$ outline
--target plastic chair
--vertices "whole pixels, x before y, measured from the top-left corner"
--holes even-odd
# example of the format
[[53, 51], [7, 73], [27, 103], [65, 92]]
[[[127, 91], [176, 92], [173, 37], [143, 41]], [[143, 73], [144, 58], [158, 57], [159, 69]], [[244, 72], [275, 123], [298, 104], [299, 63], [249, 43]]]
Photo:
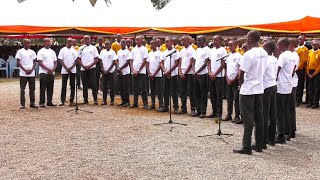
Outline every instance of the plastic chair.
[[[8, 64], [4, 59], [0, 58], [0, 71], [5, 71], [6, 74], [6, 78], [8, 78], [9, 71], [9, 67]], [[3, 66], [4, 64], [4, 68]]]
[[9, 56], [8, 60], [7, 60], [9, 64], [9, 70], [10, 68], [9, 74], [10, 72], [10, 78], [14, 77], [13, 76], [13, 72], [14, 74], [15, 70], [18, 70], [19, 72], [19, 67], [17, 65], [17, 59], [12, 56]]

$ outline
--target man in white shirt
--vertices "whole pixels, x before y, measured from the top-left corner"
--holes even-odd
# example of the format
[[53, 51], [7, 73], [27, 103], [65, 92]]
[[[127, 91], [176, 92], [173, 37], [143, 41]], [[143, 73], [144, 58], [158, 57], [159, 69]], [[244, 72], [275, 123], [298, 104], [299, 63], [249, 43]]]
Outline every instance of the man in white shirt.
[[272, 40], [268, 40], [263, 43], [263, 48], [268, 54], [267, 64], [267, 68], [264, 74], [263, 79], [264, 92], [263, 97], [263, 104], [264, 126], [264, 142], [262, 148], [266, 148], [266, 144], [268, 143], [269, 145], [274, 146], [275, 144], [276, 127], [277, 119], [277, 105], [276, 101], [277, 91], [277, 84], [276, 80], [277, 76], [278, 64], [277, 58], [273, 56], [273, 52], [275, 51], [276, 45], [274, 41]]
[[70, 78], [70, 85], [71, 89], [70, 100], [70, 105], [74, 104], [73, 103], [74, 98], [75, 94], [75, 85], [76, 67], [77, 51], [73, 48], [72, 47], [72, 43], [73, 39], [69, 38], [67, 40], [67, 46], [62, 48], [59, 53], [58, 58], [62, 66], [61, 70], [62, 80], [61, 99], [59, 106], [63, 106], [65, 105], [67, 84], [68, 78]]
[[[238, 79], [239, 75], [239, 66], [240, 68], [239, 62], [242, 57], [240, 53], [236, 51], [237, 45], [237, 41], [235, 40], [230, 40], [228, 43], [229, 51], [230, 49], [229, 57], [226, 58], [226, 78], [227, 84], [226, 88], [227, 112], [228, 112], [227, 116], [222, 120], [227, 121], [232, 120], [232, 122], [239, 122], [240, 120], [239, 98], [239, 88], [238, 90], [239, 83]], [[234, 106], [235, 111], [235, 115], [234, 119], [232, 119], [233, 107]]]
[[142, 40], [145, 37], [141, 36], [137, 36], [136, 39], [136, 47], [134, 47], [131, 53], [132, 55], [132, 59], [130, 62], [130, 66], [132, 71], [133, 77], [133, 82], [134, 100], [133, 105], [130, 107], [134, 108], [138, 107], [138, 102], [139, 90], [141, 90], [141, 95], [143, 102], [143, 109], [148, 109], [147, 88], [146, 64], [147, 62], [148, 52], [146, 48], [147, 47], [142, 46]]
[[[100, 82], [100, 76], [102, 73], [102, 68], [100, 63], [98, 62], [96, 65], [96, 77], [97, 91], [98, 93], [101, 84], [99, 84], [103, 82]], [[105, 44], [103, 44], [103, 38], [104, 37], [100, 36], [98, 38], [98, 43], [94, 45], [97, 49], [99, 55], [104, 48], [105, 50]]]
[[24, 39], [23, 42], [23, 48], [19, 50], [18, 51], [16, 55], [17, 63], [20, 70], [20, 109], [25, 109], [25, 89], [28, 82], [29, 84], [29, 88], [30, 104], [30, 108], [37, 108], [39, 107], [35, 105], [35, 73], [36, 59], [36, 55], [34, 51], [30, 49], [29, 50], [31, 41], [30, 39]]
[[294, 64], [295, 64], [295, 70], [294, 75], [292, 80], [292, 84], [293, 88], [292, 89], [292, 93], [290, 94], [289, 101], [290, 105], [289, 109], [290, 121], [290, 126], [291, 130], [288, 135], [290, 139], [291, 138], [295, 138], [296, 126], [296, 107], [297, 105], [296, 96], [297, 98], [296, 94], [298, 83], [298, 78], [297, 69], [300, 63], [300, 58], [298, 54], [295, 50], [298, 44], [298, 39], [294, 38], [290, 38], [289, 40], [290, 40], [289, 50], [292, 52]]
[[83, 94], [84, 100], [83, 104], [88, 104], [88, 89], [89, 83], [92, 83], [92, 92], [94, 100], [94, 105], [98, 105], [97, 98], [97, 92], [96, 75], [96, 65], [99, 61], [98, 56], [99, 58], [99, 55], [96, 47], [92, 45], [91, 44], [91, 38], [87, 35], [85, 36], [84, 37], [85, 45], [82, 46], [79, 50], [79, 52], [78, 61], [81, 66], [81, 72], [83, 87]]
[[131, 58], [132, 58], [131, 53], [126, 47], [126, 40], [124, 39], [123, 39], [120, 41], [121, 47], [117, 54], [118, 60], [117, 66], [118, 80], [118, 86], [119, 88], [122, 101], [122, 103], [117, 106], [128, 107], [130, 106], [129, 98], [129, 94], [130, 74], [130, 68], [129, 66]]
[[150, 107], [149, 106], [149, 110], [154, 109], [155, 109], [155, 97], [157, 93], [159, 103], [159, 107], [160, 109], [163, 105], [162, 85], [162, 78], [161, 65], [162, 53], [158, 50], [157, 49], [156, 43], [155, 41], [151, 41], [150, 44], [152, 49], [151, 53], [150, 51], [148, 57], [147, 62], [147, 66], [146, 64], [148, 74], [150, 81], [151, 97], [152, 103]]
[[195, 56], [195, 51], [192, 46], [188, 45], [190, 44], [190, 40], [189, 36], [183, 36], [182, 39], [182, 43], [184, 47], [180, 52], [180, 59], [178, 69], [179, 67], [180, 87], [179, 85], [180, 92], [180, 96], [182, 105], [181, 106], [181, 110], [178, 114], [186, 114], [187, 112], [187, 93], [189, 96], [190, 103], [191, 109], [191, 114], [193, 115], [197, 114], [195, 112], [195, 107], [194, 88], [194, 84], [193, 75], [192, 77], [193, 72], [192, 67], [194, 62]]
[[37, 58], [40, 68], [39, 67], [40, 81], [40, 101], [39, 106], [43, 108], [46, 107], [45, 104], [45, 94], [47, 91], [47, 106], [56, 106], [56, 104], [53, 104], [52, 100], [54, 85], [54, 76], [57, 65], [57, 60], [56, 53], [50, 48], [51, 46], [51, 39], [45, 37], [44, 42], [44, 47], [38, 51]]
[[[179, 59], [180, 57], [179, 52], [174, 49], [173, 45], [172, 38], [168, 37], [165, 38], [165, 43], [167, 48], [163, 53], [163, 54], [161, 62], [161, 68], [163, 72], [163, 86], [164, 106], [158, 110], [160, 111], [158, 112], [168, 112], [169, 108], [168, 107], [172, 105], [170, 104], [169, 103], [169, 99], [172, 96], [174, 112], [176, 114], [178, 114], [178, 87], [177, 89], [178, 81], [178, 69]], [[170, 56], [168, 55], [173, 54]]]
[[199, 116], [200, 118], [204, 118], [206, 114], [208, 97], [208, 86], [207, 88], [208, 81], [207, 76], [208, 78], [208, 73], [207, 64], [209, 59], [210, 53], [209, 49], [205, 44], [206, 40], [206, 36], [201, 35], [197, 37], [197, 45], [198, 47], [195, 53], [195, 64], [193, 67], [193, 71], [195, 95], [195, 100], [196, 108], [197, 112], [193, 114], [194, 117]]
[[292, 91], [292, 78], [294, 74], [295, 70], [295, 65], [292, 52], [288, 49], [290, 42], [288, 38], [281, 38], [277, 44], [278, 48], [281, 53], [278, 59], [278, 63], [277, 86], [277, 117], [278, 123], [277, 121], [278, 128], [277, 135], [275, 141], [277, 143], [282, 143], [280, 144], [286, 143], [285, 134], [291, 132], [290, 124], [289, 103], [289, 98]]
[[254, 123], [256, 128], [255, 135], [255, 139], [256, 141], [254, 150], [258, 152], [262, 152], [262, 148], [264, 139], [264, 132], [263, 109], [263, 95], [264, 91], [263, 82], [263, 77], [267, 66], [267, 62], [268, 54], [264, 49], [259, 47], [260, 36], [260, 32], [256, 30], [250, 30], [247, 35], [248, 41], [247, 39], [248, 45], [251, 49], [244, 54], [243, 61], [240, 67], [239, 83], [240, 87], [240, 109], [241, 117], [244, 123], [244, 131], [242, 143], [242, 148], [233, 150], [234, 153], [251, 155], [252, 153], [251, 140]]
[[210, 51], [210, 59], [208, 62], [208, 74], [210, 79], [209, 82], [209, 86], [210, 98], [212, 106], [212, 114], [208, 117], [215, 118], [218, 123], [217, 119], [220, 119], [222, 115], [223, 90], [224, 84], [225, 70], [224, 72], [225, 64], [225, 59], [220, 59], [227, 55], [227, 52], [224, 47], [221, 46], [222, 40], [223, 40], [221, 36], [219, 35], [215, 35], [213, 39], [213, 42], [214, 46]]
[[101, 105], [107, 105], [107, 87], [109, 83], [110, 92], [110, 96], [111, 102], [110, 100], [110, 105], [114, 105], [114, 73], [116, 69], [116, 63], [117, 57], [115, 51], [111, 49], [111, 43], [108, 41], [105, 42], [105, 47], [106, 49], [101, 50], [99, 58], [100, 60], [103, 78], [103, 84], [102, 82], [103, 90], [103, 101]]
[[[79, 88], [77, 89], [82, 90], [81, 85], [81, 79], [80, 70], [81, 66], [77, 63], [76, 64], [76, 73], [77, 71], [76, 76], [76, 88]], [[73, 47], [78, 53], [79, 47], [77, 45], [77, 40], [75, 39], [73, 39], [72, 44], [73, 42]]]

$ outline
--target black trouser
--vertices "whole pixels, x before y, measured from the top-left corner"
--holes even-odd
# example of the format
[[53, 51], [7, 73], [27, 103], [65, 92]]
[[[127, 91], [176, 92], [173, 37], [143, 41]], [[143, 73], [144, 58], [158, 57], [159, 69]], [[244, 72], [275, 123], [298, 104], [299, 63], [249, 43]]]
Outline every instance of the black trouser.
[[304, 91], [305, 77], [305, 70], [299, 70], [297, 71], [296, 71], [298, 78], [298, 83], [296, 95], [297, 103], [302, 103], [303, 91]]
[[283, 135], [291, 131], [290, 128], [289, 104], [289, 100], [290, 94], [279, 94], [278, 92], [277, 97], [277, 117], [278, 133], [279, 135]]
[[305, 82], [306, 96], [305, 101], [308, 103], [312, 103], [311, 100], [309, 89], [309, 79], [311, 78], [307, 77], [306, 76]]
[[264, 129], [263, 108], [263, 94], [259, 94], [257, 95], [240, 95], [240, 105], [241, 117], [244, 123], [244, 132], [242, 144], [244, 149], [251, 149], [251, 141], [252, 133], [254, 125], [255, 123], [255, 134], [256, 146], [260, 148], [262, 147], [264, 138]]
[[122, 100], [122, 103], [129, 103], [129, 92], [130, 76], [132, 75], [128, 74], [126, 75], [118, 75], [118, 84], [119, 82], [118, 86], [120, 91], [120, 95]]
[[272, 142], [276, 141], [275, 140], [276, 131], [277, 115], [277, 86], [275, 85], [264, 90], [263, 99], [263, 106], [264, 126], [264, 144], [267, 144], [268, 140]]
[[179, 85], [180, 91], [180, 96], [182, 105], [181, 106], [181, 110], [183, 111], [187, 111], [187, 95], [189, 95], [190, 101], [191, 111], [195, 110], [195, 106], [194, 89], [194, 80], [192, 74], [187, 74], [184, 80], [180, 78], [180, 87]]
[[289, 101], [290, 105], [289, 103], [289, 109], [290, 121], [290, 125], [291, 131], [289, 132], [293, 132], [296, 131], [296, 93], [297, 87], [293, 87], [292, 89], [292, 93], [290, 94]]
[[162, 77], [155, 77], [154, 80], [150, 80], [151, 97], [152, 101], [152, 106], [155, 106], [155, 97], [157, 93], [159, 103], [159, 107], [162, 107], [163, 105], [163, 101], [162, 84]]
[[216, 77], [216, 79], [214, 80], [210, 80], [209, 85], [210, 98], [212, 106], [213, 114], [217, 116], [215, 117], [221, 117], [222, 115], [222, 111], [223, 95], [224, 77]]
[[50, 75], [43, 73], [41, 73], [40, 76], [40, 104], [45, 104], [45, 94], [47, 91], [47, 104], [52, 104], [52, 100], [54, 85], [54, 75]]
[[81, 67], [78, 63], [76, 66], [77, 70], [76, 77], [76, 86], [77, 88], [81, 87], [81, 73], [80, 75], [81, 70], [80, 72]]
[[147, 75], [145, 74], [138, 74], [138, 76], [133, 76], [133, 83], [134, 101], [134, 105], [138, 105], [138, 99], [139, 93], [141, 90], [141, 95], [143, 102], [144, 106], [147, 105], [148, 105], [147, 92]]
[[235, 109], [235, 115], [236, 117], [240, 115], [239, 102], [239, 91], [238, 89], [239, 83], [237, 79], [232, 85], [227, 84], [227, 88], [226, 92], [227, 92], [226, 96], [227, 104], [227, 111], [229, 116], [231, 116], [233, 111], [233, 105]]
[[20, 100], [21, 106], [25, 106], [25, 89], [28, 82], [29, 84], [29, 91], [30, 101], [30, 105], [34, 105], [35, 103], [35, 77], [26, 77], [20, 76]]
[[96, 89], [97, 93], [98, 93], [100, 85], [100, 77], [101, 69], [101, 65], [102, 64], [98, 63], [96, 65], [96, 84], [97, 88]]
[[103, 102], [107, 102], [107, 97], [108, 85], [109, 83], [110, 93], [111, 102], [114, 102], [114, 73], [111, 73], [107, 74], [103, 74]]
[[[319, 105], [319, 80], [320, 80], [319, 78], [320, 74], [318, 74], [313, 77], [314, 78], [309, 78], [308, 81], [309, 81], [308, 84], [308, 88], [310, 95], [309, 103], [315, 105]], [[315, 71], [313, 71], [313, 70], [309, 72], [312, 75]]]
[[[178, 81], [178, 76], [176, 75], [177, 76], [172, 76], [169, 80], [167, 77], [163, 77], [163, 89], [164, 103], [164, 107], [167, 108], [169, 107], [169, 98], [170, 98], [169, 94], [170, 92], [172, 97], [173, 103], [173, 105], [174, 109], [178, 109], [178, 87], [177, 89]], [[170, 105], [171, 107], [171, 104]]]
[[75, 78], [76, 74], [72, 74], [74, 73], [70, 74], [62, 74], [62, 81], [61, 98], [61, 102], [65, 102], [66, 100], [66, 95], [67, 83], [69, 76], [70, 78], [70, 83], [71, 91], [70, 98], [70, 102], [73, 102], [75, 95]]
[[81, 71], [82, 74], [81, 74], [83, 86], [83, 93], [84, 101], [88, 101], [88, 91], [89, 83], [91, 83], [93, 97], [95, 102], [96, 100], [97, 102], [97, 93], [96, 76], [96, 69], [94, 68], [91, 69], [86, 71]]
[[207, 84], [208, 75], [206, 74], [202, 75], [200, 75], [199, 78], [194, 80], [195, 98], [197, 112], [202, 114], [206, 114], [208, 97], [208, 82]]

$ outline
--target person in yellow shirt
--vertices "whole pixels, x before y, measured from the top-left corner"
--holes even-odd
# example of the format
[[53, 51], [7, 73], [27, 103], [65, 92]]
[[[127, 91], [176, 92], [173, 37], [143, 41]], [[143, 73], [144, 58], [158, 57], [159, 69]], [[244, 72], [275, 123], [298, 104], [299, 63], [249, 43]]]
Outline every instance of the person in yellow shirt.
[[79, 46], [77, 46], [77, 41], [78, 40], [74, 39], [72, 41], [73, 46], [72, 46], [77, 52], [79, 50]]
[[165, 52], [163, 51], [167, 50], [166, 44], [165, 43], [161, 45], [160, 50], [161, 52]]
[[178, 40], [178, 38], [174, 37], [172, 39], [174, 48], [179, 51], [182, 49], [183, 49], [183, 47], [179, 45]]
[[117, 53], [121, 48], [121, 46], [120, 42], [122, 39], [122, 35], [120, 34], [118, 34], [114, 37], [116, 37], [116, 40], [113, 44], [112, 42], [111, 49], [113, 50]]
[[[306, 79], [306, 68], [309, 57], [309, 49], [304, 45], [305, 43], [305, 37], [306, 36], [302, 35], [298, 37], [298, 47], [296, 48], [296, 52], [298, 53], [300, 60], [300, 62], [297, 68], [297, 70], [296, 72], [298, 76], [298, 83], [296, 95], [297, 105], [298, 107], [302, 102], [303, 93]], [[307, 90], [308, 88], [306, 87], [306, 103], [310, 102], [309, 101], [309, 91]]]
[[320, 58], [319, 41], [317, 40], [313, 40], [312, 43], [312, 50], [310, 50], [309, 55], [308, 54], [309, 58], [307, 64], [307, 76], [309, 77], [308, 82], [309, 80], [308, 87], [310, 95], [310, 100], [308, 105], [306, 106], [309, 107], [310, 107], [314, 109], [319, 107], [319, 89], [320, 73], [319, 75], [320, 69]]

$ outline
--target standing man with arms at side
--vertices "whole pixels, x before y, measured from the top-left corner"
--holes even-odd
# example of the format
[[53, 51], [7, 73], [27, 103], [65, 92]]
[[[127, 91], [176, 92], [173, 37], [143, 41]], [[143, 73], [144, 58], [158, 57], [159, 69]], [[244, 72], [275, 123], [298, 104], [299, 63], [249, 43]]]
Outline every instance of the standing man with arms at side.
[[190, 40], [189, 36], [183, 36], [182, 39], [182, 43], [184, 47], [180, 52], [180, 59], [178, 69], [179, 67], [180, 84], [179, 89], [180, 87], [180, 96], [182, 105], [181, 106], [181, 110], [178, 114], [186, 114], [187, 112], [187, 95], [189, 95], [190, 104], [191, 108], [191, 115], [196, 115], [195, 108], [194, 86], [194, 82], [192, 74], [193, 74], [193, 67], [195, 55], [195, 51], [192, 46], [189, 45], [190, 41]]
[[52, 99], [54, 87], [54, 78], [55, 70], [57, 66], [57, 60], [56, 53], [50, 48], [51, 46], [51, 39], [45, 37], [44, 42], [44, 48], [40, 49], [37, 55], [37, 59], [39, 63], [40, 69], [39, 68], [40, 80], [40, 100], [39, 107], [43, 108], [46, 107], [45, 104], [45, 94], [47, 91], [47, 106], [56, 106], [56, 104], [53, 104]]
[[20, 106], [21, 104], [20, 109], [25, 109], [25, 89], [28, 82], [29, 84], [29, 88], [30, 104], [30, 108], [37, 108], [39, 107], [35, 105], [35, 73], [36, 59], [36, 55], [34, 51], [30, 49], [30, 45], [31, 41], [30, 39], [24, 39], [23, 42], [23, 48], [19, 50], [18, 51], [16, 55], [17, 63], [20, 70]]
[[213, 39], [213, 42], [214, 46], [210, 51], [210, 59], [208, 62], [208, 69], [210, 81], [209, 82], [209, 86], [210, 98], [212, 106], [212, 114], [208, 117], [212, 118], [216, 118], [216, 123], [218, 118], [219, 120], [222, 116], [223, 91], [225, 75], [225, 70], [224, 72], [225, 64], [225, 59], [219, 59], [227, 55], [227, 52], [225, 48], [221, 46], [223, 38], [219, 35], [215, 35]]
[[264, 137], [263, 105], [263, 95], [264, 91], [263, 82], [263, 78], [267, 65], [267, 61], [268, 55], [266, 51], [259, 46], [260, 36], [260, 32], [256, 30], [250, 30], [247, 35], [248, 41], [247, 39], [248, 45], [251, 49], [244, 54], [243, 61], [240, 66], [239, 84], [240, 90], [240, 110], [243, 122], [244, 122], [244, 131], [242, 143], [242, 148], [233, 150], [234, 153], [251, 155], [252, 153], [251, 141], [254, 124], [256, 129], [255, 136], [256, 141], [254, 150], [258, 152], [262, 152], [262, 149]]
[[208, 86], [207, 88], [208, 80], [208, 72], [207, 65], [209, 58], [210, 54], [209, 49], [205, 44], [206, 40], [206, 36], [201, 35], [197, 37], [197, 45], [198, 47], [195, 53], [195, 61], [193, 77], [194, 77], [195, 100], [196, 108], [197, 112], [193, 114], [194, 117], [199, 116], [200, 118], [204, 118], [206, 114], [208, 97]]
[[99, 61], [98, 56], [99, 58], [99, 55], [96, 47], [92, 45], [91, 44], [91, 38], [87, 35], [85, 36], [84, 37], [85, 45], [80, 49], [79, 50], [79, 57], [78, 59], [81, 66], [82, 79], [83, 85], [83, 90], [84, 104], [88, 104], [88, 89], [89, 83], [92, 83], [92, 92], [94, 101], [94, 105], [98, 105], [97, 96], [96, 72], [96, 65]]
[[146, 65], [147, 61], [148, 53], [147, 49], [143, 46], [142, 45], [142, 40], [145, 37], [141, 36], [137, 36], [136, 39], [136, 47], [134, 47], [131, 53], [132, 55], [132, 59], [130, 62], [130, 66], [132, 71], [133, 77], [133, 82], [134, 100], [133, 105], [130, 107], [134, 108], [138, 107], [138, 100], [139, 92], [141, 89], [141, 95], [143, 102], [143, 109], [148, 109], [147, 88], [147, 84]]
[[[80, 70], [81, 66], [77, 63], [76, 64], [76, 73], [77, 71], [76, 76], [76, 88], [79, 88], [77, 89], [82, 90], [81, 85], [81, 79]], [[77, 40], [75, 39], [73, 39], [73, 47], [78, 53], [79, 47], [78, 45], [77, 47]]]
[[99, 57], [102, 69], [103, 79], [103, 84], [102, 82], [103, 90], [103, 101], [101, 105], [107, 105], [107, 87], [109, 83], [110, 93], [110, 100], [111, 98], [110, 104], [111, 106], [114, 105], [114, 73], [116, 69], [116, 63], [117, 57], [115, 51], [114, 52], [111, 48], [110, 50], [110, 43], [111, 42], [107, 41], [105, 43], [105, 49], [102, 50]]
[[[100, 86], [100, 75], [102, 71], [102, 68], [100, 63], [98, 62], [96, 65], [96, 79], [97, 89], [97, 93], [99, 92]], [[105, 50], [105, 44], [103, 42], [103, 38], [104, 37], [100, 36], [98, 38], [98, 43], [94, 45], [97, 49], [99, 55], [104, 48]]]
[[62, 48], [59, 53], [58, 58], [62, 67], [61, 71], [62, 79], [61, 99], [59, 106], [63, 106], [65, 105], [67, 84], [68, 78], [70, 78], [70, 85], [71, 89], [70, 100], [69, 98], [70, 105], [72, 105], [74, 100], [75, 94], [75, 83], [76, 69], [76, 65], [77, 51], [73, 48], [72, 47], [72, 43], [73, 39], [69, 38], [67, 40], [67, 46]]

